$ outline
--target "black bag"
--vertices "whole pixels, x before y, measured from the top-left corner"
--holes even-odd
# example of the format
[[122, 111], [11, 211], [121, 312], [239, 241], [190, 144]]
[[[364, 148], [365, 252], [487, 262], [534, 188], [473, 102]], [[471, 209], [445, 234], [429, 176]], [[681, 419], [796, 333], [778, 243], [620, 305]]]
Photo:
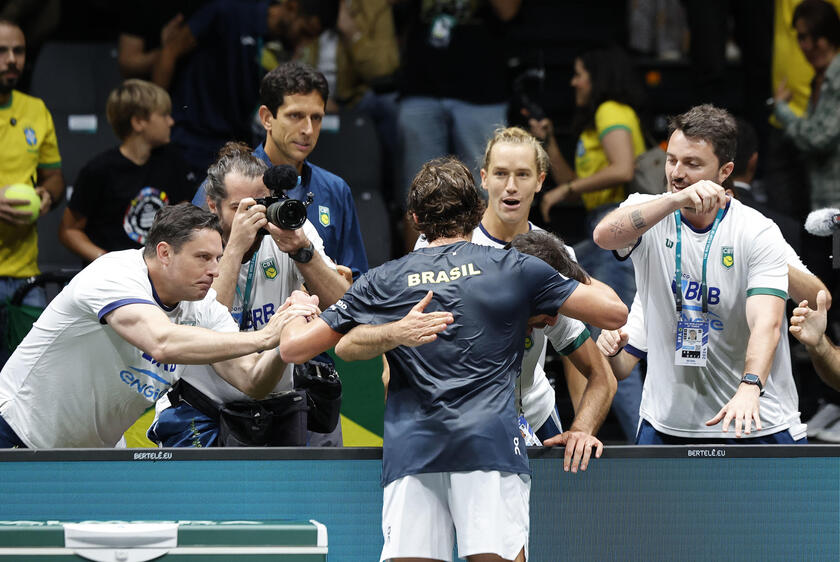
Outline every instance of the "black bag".
[[293, 390], [270, 395], [267, 399], [255, 401], [242, 400], [226, 403], [219, 409], [219, 428], [218, 445], [224, 447], [297, 446], [305, 446], [307, 439], [307, 400], [304, 392]]
[[333, 365], [318, 361], [310, 361], [300, 365], [295, 365], [294, 374], [294, 388], [305, 392], [309, 409], [308, 418], [308, 430], [319, 433], [331, 433], [337, 425], [340, 418], [340, 413], [342, 393], [341, 381]]

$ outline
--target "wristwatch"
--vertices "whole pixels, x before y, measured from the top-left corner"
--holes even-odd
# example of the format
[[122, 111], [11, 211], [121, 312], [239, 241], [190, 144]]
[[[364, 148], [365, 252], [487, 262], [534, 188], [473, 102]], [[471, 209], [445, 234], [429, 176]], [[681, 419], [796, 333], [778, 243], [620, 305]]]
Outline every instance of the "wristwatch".
[[296, 252], [288, 254], [291, 259], [299, 263], [305, 264], [310, 262], [314, 254], [314, 244], [310, 241], [308, 245], [303, 247], [299, 248]]
[[740, 383], [753, 385], [758, 386], [760, 392], [760, 396], [764, 396], [764, 388], [762, 384], [759, 376], [751, 373], [746, 373], [741, 377]]

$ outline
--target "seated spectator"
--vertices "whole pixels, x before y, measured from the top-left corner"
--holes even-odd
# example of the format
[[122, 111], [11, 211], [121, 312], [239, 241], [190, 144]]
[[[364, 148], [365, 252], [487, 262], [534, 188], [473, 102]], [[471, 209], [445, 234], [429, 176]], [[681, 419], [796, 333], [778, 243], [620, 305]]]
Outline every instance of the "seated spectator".
[[88, 263], [109, 251], [138, 248], [143, 245], [156, 212], [168, 203], [190, 200], [194, 186], [188, 177], [188, 169], [179, 152], [169, 144], [172, 124], [171, 101], [165, 90], [149, 82], [131, 78], [110, 93], [106, 110], [108, 120], [122, 144], [98, 155], [85, 165], [79, 174], [59, 228], [59, 240]]

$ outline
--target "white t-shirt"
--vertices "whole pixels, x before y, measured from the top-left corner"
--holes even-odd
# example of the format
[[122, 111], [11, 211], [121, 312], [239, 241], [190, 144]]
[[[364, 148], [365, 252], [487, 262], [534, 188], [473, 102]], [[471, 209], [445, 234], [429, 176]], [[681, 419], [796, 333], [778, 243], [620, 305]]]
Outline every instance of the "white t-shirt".
[[0, 373], [0, 414], [28, 447], [37, 448], [113, 447], [128, 428], [164, 393], [182, 373], [184, 366], [161, 364], [120, 337], [102, 318], [110, 312], [128, 304], [143, 303], [159, 307], [174, 324], [193, 325], [224, 332], [238, 331], [226, 308], [217, 302], [215, 292], [211, 289], [202, 301], [182, 302], [169, 310], [160, 303], [149, 278], [141, 249], [107, 253], [79, 273], [48, 306]]
[[[536, 431], [545, 423], [555, 406], [555, 392], [548, 381], [544, 371], [546, 339], [550, 340], [556, 351], [567, 355], [582, 345], [589, 334], [584, 324], [578, 320], [559, 315], [556, 325], [533, 330], [531, 335], [526, 337], [525, 349], [520, 376], [517, 380], [516, 395], [521, 403], [517, 406], [523, 412], [530, 426]], [[499, 248], [504, 247], [507, 242], [494, 238], [479, 224], [472, 233], [472, 243]], [[425, 237], [421, 235], [416, 242], [415, 249], [428, 246]], [[567, 245], [566, 249], [574, 261], [576, 257], [573, 249]], [[537, 226], [529, 223], [530, 230], [543, 230]]]
[[[630, 337], [624, 350], [641, 359], [647, 356], [647, 337], [645, 323], [644, 309], [636, 293], [628, 317], [627, 324], [622, 328]], [[791, 362], [789, 340], [786, 334], [788, 326], [786, 314], [783, 313], [783, 322], [780, 330], [781, 338], [776, 350], [775, 358], [779, 363], [779, 368], [783, 370], [791, 370]], [[800, 414], [798, 410], [790, 419], [790, 425], [789, 430], [794, 440], [798, 440], [806, 436], [807, 425], [801, 422]], [[807, 274], [811, 273], [791, 246], [786, 243], [784, 253], [787, 264]]]
[[[674, 366], [676, 315], [674, 294], [672, 290], [675, 268], [676, 228], [674, 217], [670, 215], [655, 225], [643, 235], [631, 253], [636, 273], [637, 295], [643, 307], [648, 356], [648, 368], [639, 415], [662, 433], [689, 438], [725, 438], [733, 436], [731, 432], [724, 434], [719, 426], [704, 426], [734, 395], [740, 383], [750, 331], [747, 322], [745, 309], [747, 297], [754, 294], [770, 294], [786, 298], [788, 277], [785, 250], [787, 245], [778, 228], [771, 220], [736, 200], [731, 200], [717, 230], [708, 259], [707, 274], [710, 331], [707, 367]], [[762, 430], [753, 432], [751, 436], [761, 436], [785, 430], [798, 415], [798, 398], [790, 369], [789, 354], [784, 352], [786, 337], [781, 337], [761, 402]], [[693, 319], [702, 317], [700, 289], [702, 257], [710, 228], [698, 233], [683, 220], [682, 234], [683, 316]], [[635, 205], [659, 196], [633, 194], [621, 205]]]
[[[278, 248], [270, 236], [265, 236], [256, 255], [251, 294], [248, 300], [248, 306], [253, 322], [251, 329], [261, 330], [271, 317], [293, 291], [301, 288], [304, 278], [296, 266], [296, 262]], [[191, 365], [186, 367], [181, 377], [214, 401], [220, 404], [236, 400], [250, 400], [248, 396], [217, 375], [210, 365]], [[242, 314], [244, 293], [246, 288], [250, 262], [242, 265], [238, 278], [232, 313], [234, 321], [238, 324]], [[307, 220], [302, 227], [307, 237], [312, 243], [316, 252], [332, 270], [336, 270], [336, 266], [325, 253], [323, 242], [313, 225]], [[289, 363], [274, 390], [278, 391], [289, 390], [293, 385], [292, 375], [294, 366]], [[170, 406], [168, 400], [161, 400], [157, 406], [158, 411]]]

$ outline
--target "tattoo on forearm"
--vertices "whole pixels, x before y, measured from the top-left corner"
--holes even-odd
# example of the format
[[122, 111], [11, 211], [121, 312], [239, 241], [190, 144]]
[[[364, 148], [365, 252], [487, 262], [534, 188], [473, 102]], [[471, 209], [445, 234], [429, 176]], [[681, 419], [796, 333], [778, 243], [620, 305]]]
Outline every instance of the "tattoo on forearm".
[[640, 210], [637, 209], [631, 212], [631, 220], [635, 229], [640, 230], [646, 226], [646, 222]]
[[609, 227], [610, 231], [615, 238], [621, 237], [625, 231], [625, 229], [623, 226], [623, 217], [618, 217], [611, 223]]

